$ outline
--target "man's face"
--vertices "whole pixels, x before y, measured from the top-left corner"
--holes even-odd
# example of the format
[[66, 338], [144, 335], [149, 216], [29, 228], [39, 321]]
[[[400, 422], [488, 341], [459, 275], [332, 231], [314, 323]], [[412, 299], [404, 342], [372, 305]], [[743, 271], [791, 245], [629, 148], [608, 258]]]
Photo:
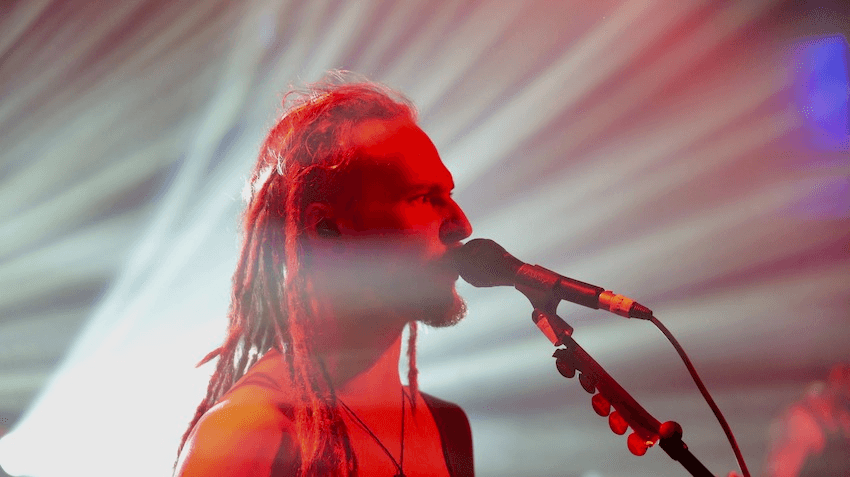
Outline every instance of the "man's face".
[[385, 121], [374, 120], [363, 123], [355, 129], [352, 140], [358, 152], [356, 161], [340, 195], [343, 203], [337, 204], [337, 222], [341, 235], [336, 240], [345, 240], [345, 261], [354, 266], [348, 269], [356, 275], [348, 278], [361, 282], [364, 295], [433, 326], [448, 326], [461, 318], [464, 307], [454, 288], [458, 276], [445, 253], [471, 234], [471, 226], [463, 212], [450, 195], [454, 185], [451, 174], [443, 164], [435, 147], [427, 136], [419, 127], [407, 120]]

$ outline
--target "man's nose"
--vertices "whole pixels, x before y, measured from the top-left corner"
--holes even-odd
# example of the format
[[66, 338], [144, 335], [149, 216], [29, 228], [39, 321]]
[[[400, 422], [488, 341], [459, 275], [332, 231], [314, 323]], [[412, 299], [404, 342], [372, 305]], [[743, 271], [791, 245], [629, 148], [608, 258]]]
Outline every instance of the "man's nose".
[[465, 214], [461, 208], [453, 201], [452, 202], [448, 216], [441, 226], [440, 231], [440, 239], [445, 244], [452, 244], [460, 241], [468, 237], [472, 234], [472, 227]]

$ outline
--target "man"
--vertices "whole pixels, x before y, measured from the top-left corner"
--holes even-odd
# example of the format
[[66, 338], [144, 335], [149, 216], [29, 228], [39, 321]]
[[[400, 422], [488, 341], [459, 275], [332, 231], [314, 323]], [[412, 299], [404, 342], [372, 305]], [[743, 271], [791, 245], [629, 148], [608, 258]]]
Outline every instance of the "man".
[[[472, 232], [467, 218], [451, 196], [453, 180], [427, 135], [416, 125], [414, 107], [388, 88], [370, 83], [342, 84], [322, 83], [301, 96], [272, 130], [264, 144], [247, 190], [243, 250], [234, 277], [229, 329], [224, 344], [205, 358], [220, 357], [208, 391], [181, 443], [175, 476], [279, 476], [362, 475], [450, 476], [472, 475], [471, 439], [467, 417], [459, 407], [419, 392], [416, 380], [414, 340], [417, 320], [436, 327], [452, 325], [462, 318], [465, 308], [454, 287], [458, 276], [447, 254]], [[402, 386], [398, 370], [403, 327], [410, 326], [408, 386]]]
[[791, 404], [772, 425], [764, 474], [771, 477], [807, 477], [850, 476], [850, 363], [831, 366], [826, 382], [817, 382], [810, 386], [803, 398]]

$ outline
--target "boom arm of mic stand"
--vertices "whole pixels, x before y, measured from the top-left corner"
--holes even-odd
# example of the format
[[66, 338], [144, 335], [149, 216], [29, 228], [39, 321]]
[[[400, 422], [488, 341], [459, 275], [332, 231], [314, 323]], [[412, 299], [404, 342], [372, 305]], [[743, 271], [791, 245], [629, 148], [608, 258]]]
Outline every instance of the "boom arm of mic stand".
[[535, 308], [531, 318], [555, 346], [565, 346], [555, 350], [556, 366], [560, 374], [567, 378], [572, 378], [579, 371], [579, 380], [583, 388], [589, 393], [599, 392], [592, 397], [593, 407], [597, 414], [609, 417], [609, 425], [613, 432], [622, 435], [631, 427], [634, 432], [628, 437], [627, 446], [634, 455], [643, 455], [649, 447], [658, 442], [660, 447], [674, 460], [679, 462], [695, 477], [714, 477], [706, 467], [690, 453], [686, 444], [681, 440], [683, 428], [677, 423], [669, 421], [662, 424], [638, 403], [582, 348], [572, 338], [572, 327], [556, 314], [557, 301], [535, 290], [517, 288], [529, 298]]

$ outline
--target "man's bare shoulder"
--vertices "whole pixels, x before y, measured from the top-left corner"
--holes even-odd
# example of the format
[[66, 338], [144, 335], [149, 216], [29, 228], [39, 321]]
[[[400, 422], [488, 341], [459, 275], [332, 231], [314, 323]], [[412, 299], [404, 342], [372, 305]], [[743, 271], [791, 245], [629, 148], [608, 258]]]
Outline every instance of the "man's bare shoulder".
[[217, 404], [203, 415], [191, 433], [179, 458], [175, 475], [182, 477], [213, 475], [241, 477], [270, 475], [272, 468], [292, 466], [298, 450], [295, 445], [293, 417], [284, 403], [282, 392], [258, 369], [250, 372]]
[[296, 452], [292, 422], [281, 409], [268, 402], [223, 401], [205, 413], [193, 429], [179, 458], [175, 475], [183, 477], [214, 475], [239, 477], [258, 476], [268, 476], [275, 465], [279, 466], [294, 458]]

